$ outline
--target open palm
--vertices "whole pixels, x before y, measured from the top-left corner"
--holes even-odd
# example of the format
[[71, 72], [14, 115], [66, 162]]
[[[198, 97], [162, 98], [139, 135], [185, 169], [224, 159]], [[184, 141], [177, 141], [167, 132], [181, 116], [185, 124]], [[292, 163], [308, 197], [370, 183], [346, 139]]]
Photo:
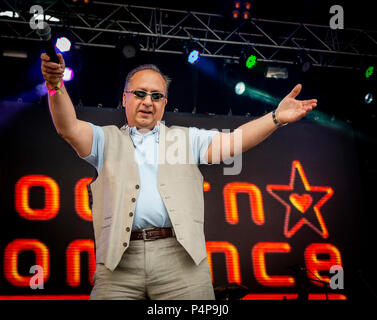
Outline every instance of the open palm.
[[286, 97], [282, 99], [276, 111], [277, 120], [281, 123], [291, 123], [299, 120], [305, 116], [310, 111], [317, 106], [317, 99], [303, 100], [297, 100], [296, 98], [302, 89], [302, 85], [298, 83], [293, 89]]

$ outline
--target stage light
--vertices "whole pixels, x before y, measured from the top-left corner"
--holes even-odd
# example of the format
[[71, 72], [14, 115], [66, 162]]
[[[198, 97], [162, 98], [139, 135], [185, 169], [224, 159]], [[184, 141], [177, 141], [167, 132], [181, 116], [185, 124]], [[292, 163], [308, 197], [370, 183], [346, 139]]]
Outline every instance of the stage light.
[[51, 22], [59, 22], [60, 20], [60, 19], [53, 16], [40, 14], [34, 14], [34, 19], [37, 20], [42, 21], [40, 20], [44, 21], [43, 20]]
[[246, 87], [244, 82], [238, 82], [235, 87], [235, 93], [238, 95], [242, 95], [245, 91]]
[[312, 64], [309, 58], [306, 53], [302, 52], [299, 52], [296, 59], [296, 63], [299, 68], [300, 71], [304, 73], [309, 71], [311, 68]]
[[2, 54], [5, 57], [18, 58], [27, 59], [28, 57], [28, 53], [26, 51], [18, 50], [11, 50], [5, 49]]
[[288, 77], [288, 72], [287, 68], [278, 67], [268, 66], [266, 70], [265, 76], [266, 78], [281, 79], [287, 79]]
[[11, 18], [18, 18], [19, 16], [20, 15], [16, 12], [10, 11], [2, 11], [1, 13], [0, 11], [0, 16], [7, 16]]
[[232, 15], [234, 19], [238, 19], [240, 14], [238, 10], [234, 10], [232, 13]]
[[140, 46], [135, 35], [125, 35], [127, 36], [121, 35], [123, 36], [119, 36], [116, 46], [117, 49], [124, 58], [129, 59], [136, 57], [140, 51]]
[[257, 61], [257, 57], [254, 55], [250, 55], [246, 60], [246, 64], [245, 62], [246, 68], [251, 69], [256, 65]]
[[36, 88], [37, 93], [39, 97], [41, 97], [47, 94], [48, 92], [47, 87], [46, 87], [44, 82], [42, 83], [37, 85]]
[[[89, 0], [82, 0], [79, 2], [83, 2], [85, 4], [89, 4], [93, 1]], [[72, 2], [76, 4], [77, 2], [78, 4], [79, 0], [71, 0]]]
[[367, 93], [364, 98], [364, 102], [367, 104], [369, 104], [373, 102], [374, 98], [372, 93]]
[[232, 15], [233, 19], [238, 19], [240, 17], [240, 13], [239, 9], [241, 8], [241, 1], [235, 1], [234, 4], [234, 9], [236, 10], [233, 10]]
[[367, 79], [371, 77], [373, 75], [374, 71], [374, 66], [368, 66], [365, 72], [365, 78], [367, 78]]
[[55, 22], [59, 22], [60, 20], [60, 19], [49, 15], [45, 15], [45, 19], [46, 21]]
[[137, 49], [135, 45], [129, 44], [128, 44], [123, 47], [122, 52], [125, 58], [127, 58], [127, 59], [135, 57], [137, 53]]
[[197, 63], [199, 59], [199, 57], [200, 55], [198, 50], [195, 50], [191, 51], [188, 57], [188, 62], [191, 64]]
[[242, 13], [242, 18], [245, 20], [249, 19], [251, 16], [250, 12], [251, 6], [252, 6], [250, 1], [235, 1], [234, 4], [232, 14], [233, 19], [238, 19], [241, 15], [241, 11]]
[[63, 80], [65, 81], [69, 81], [73, 79], [74, 75], [74, 73], [72, 69], [68, 67], [66, 67], [63, 74]]
[[311, 66], [311, 62], [309, 61], [305, 61], [304, 63], [303, 61], [301, 68], [302, 72], [308, 72], [310, 70]]
[[274, 106], [278, 105], [281, 99], [272, 95], [267, 92], [251, 86], [247, 85], [243, 82], [241, 81], [235, 84], [234, 91], [237, 95], [241, 95], [250, 98], [250, 99], [259, 101], [265, 104], [271, 105]]
[[70, 51], [71, 45], [71, 44], [70, 40], [65, 37], [59, 37], [56, 42], [56, 46], [60, 52], [65, 52]]

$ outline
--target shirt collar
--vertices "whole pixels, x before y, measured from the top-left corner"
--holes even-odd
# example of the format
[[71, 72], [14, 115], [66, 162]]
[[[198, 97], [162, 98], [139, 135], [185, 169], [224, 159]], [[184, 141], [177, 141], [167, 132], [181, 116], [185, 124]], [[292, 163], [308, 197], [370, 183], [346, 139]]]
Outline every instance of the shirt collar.
[[130, 136], [142, 136], [142, 137], [150, 135], [154, 135], [157, 143], [159, 142], [159, 125], [157, 125], [150, 131], [144, 135], [141, 134], [136, 127], [136, 126], [131, 127], [127, 124], [125, 127], [125, 129], [129, 131]]

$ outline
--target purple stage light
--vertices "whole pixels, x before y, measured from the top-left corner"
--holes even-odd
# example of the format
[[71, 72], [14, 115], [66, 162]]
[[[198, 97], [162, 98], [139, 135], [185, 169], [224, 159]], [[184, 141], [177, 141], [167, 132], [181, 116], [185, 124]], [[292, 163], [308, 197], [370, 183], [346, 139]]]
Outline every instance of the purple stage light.
[[72, 69], [68, 67], [66, 67], [64, 71], [63, 78], [64, 81], [69, 81], [73, 79], [74, 75], [74, 73]]

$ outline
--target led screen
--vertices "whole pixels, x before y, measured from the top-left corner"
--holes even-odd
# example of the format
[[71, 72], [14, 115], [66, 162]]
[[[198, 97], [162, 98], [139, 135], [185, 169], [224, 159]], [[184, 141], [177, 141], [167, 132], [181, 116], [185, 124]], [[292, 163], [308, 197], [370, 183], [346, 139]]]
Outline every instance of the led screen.
[[[224, 175], [224, 168], [230, 168], [235, 164], [199, 166], [204, 176], [205, 230], [208, 258], [214, 287], [219, 288], [231, 283], [246, 286], [250, 291], [242, 299], [297, 299], [304, 281], [309, 299], [350, 299], [347, 290], [325, 288], [324, 283], [340, 272], [330, 273], [332, 266], [340, 266], [344, 271], [344, 282], [347, 283], [347, 271], [352, 269], [356, 253], [354, 242], [358, 234], [353, 228], [355, 216], [361, 208], [360, 184], [357, 160], [351, 130], [345, 126], [341, 128], [303, 119], [299, 122], [280, 128], [261, 144], [243, 154], [241, 173], [234, 175]], [[1, 265], [0, 290], [1, 299], [89, 299], [95, 267], [93, 230], [86, 186], [95, 174], [95, 169], [77, 156], [75, 152], [55, 131], [47, 105], [33, 104], [18, 105], [4, 103], [2, 107], [1, 135], [2, 155], [0, 162], [0, 196], [2, 207], [2, 232], [0, 238]], [[210, 116], [174, 113], [166, 113], [164, 119], [166, 125], [179, 125], [210, 129], [234, 129], [251, 119], [246, 117], [228, 116]], [[119, 128], [125, 122], [124, 110], [83, 107], [76, 110], [78, 118], [100, 125], [116, 124]], [[43, 271], [43, 289], [35, 288], [40, 278]]]

